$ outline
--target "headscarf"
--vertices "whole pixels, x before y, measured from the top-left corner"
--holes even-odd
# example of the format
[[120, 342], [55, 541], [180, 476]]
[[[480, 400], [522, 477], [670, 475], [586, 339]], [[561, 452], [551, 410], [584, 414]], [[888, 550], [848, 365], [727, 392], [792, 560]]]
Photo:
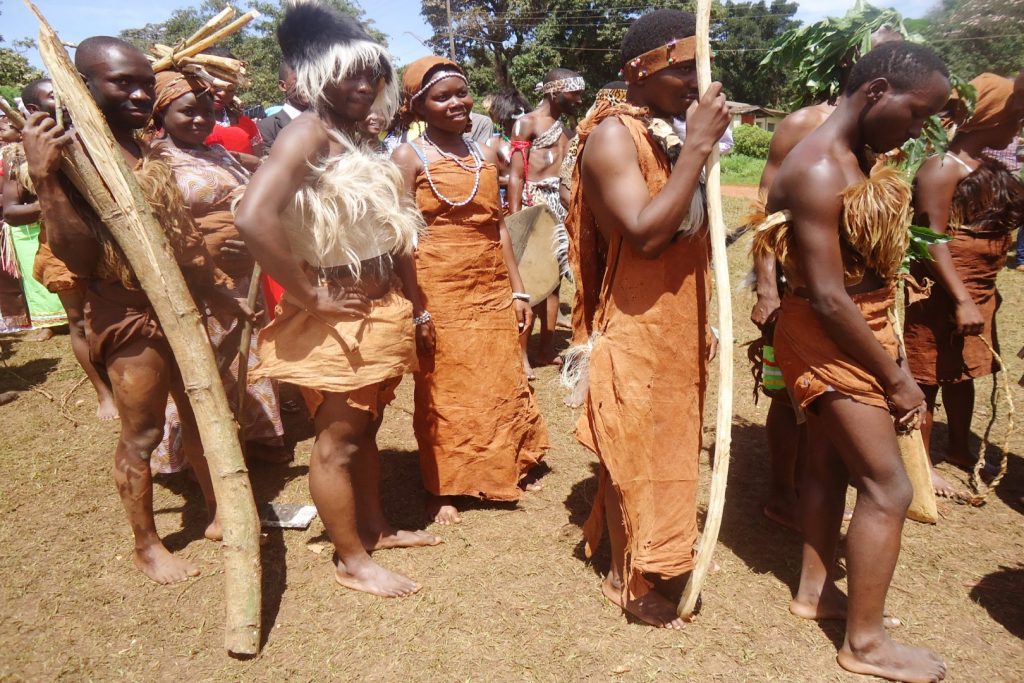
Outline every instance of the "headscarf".
[[172, 102], [182, 96], [191, 92], [198, 96], [204, 93], [211, 92], [210, 86], [204, 81], [194, 76], [173, 70], [168, 70], [155, 73], [155, 93], [156, 97], [154, 102], [152, 116], [148, 129], [153, 131], [157, 126], [156, 121], [164, 114]]
[[1020, 112], [1013, 107], [1014, 84], [1012, 80], [990, 73], [984, 73], [974, 79], [969, 83], [976, 89], [976, 99], [974, 113], [959, 129], [958, 133], [966, 133], [990, 129], [1013, 121], [1020, 122]]
[[415, 60], [407, 66], [402, 79], [402, 91], [403, 95], [402, 102], [399, 112], [402, 121], [407, 125], [413, 121], [415, 117], [413, 110], [413, 101], [421, 95], [424, 88], [424, 78], [428, 72], [440, 66], [446, 67], [446, 71], [458, 75], [465, 80], [462, 68], [456, 63], [446, 58], [432, 55]]

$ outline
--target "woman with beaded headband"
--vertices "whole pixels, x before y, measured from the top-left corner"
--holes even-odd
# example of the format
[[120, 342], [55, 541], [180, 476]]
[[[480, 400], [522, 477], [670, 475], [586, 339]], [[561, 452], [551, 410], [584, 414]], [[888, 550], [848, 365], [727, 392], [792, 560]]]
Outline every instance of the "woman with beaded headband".
[[538, 411], [521, 360], [517, 334], [531, 323], [531, 314], [501, 210], [495, 152], [463, 137], [473, 101], [461, 67], [440, 57], [426, 57], [409, 64], [403, 78], [403, 117], [424, 119], [427, 128], [421, 137], [398, 148], [392, 158], [402, 171], [408, 193], [415, 199], [429, 227], [416, 252], [417, 275], [424, 303], [431, 311], [417, 318], [421, 357], [416, 379], [414, 426], [419, 447], [421, 470], [428, 495], [428, 515], [442, 525], [462, 521], [450, 496], [472, 496], [489, 500], [518, 501], [524, 488], [538, 487], [523, 480], [549, 447], [546, 426]]
[[[676, 10], [658, 10], [639, 18], [627, 31], [622, 47], [627, 101], [602, 101], [578, 128], [579, 146], [567, 223], [577, 241], [573, 261], [581, 294], [573, 322], [593, 341], [569, 352], [564, 373], [589, 382], [584, 391], [576, 384], [573, 398], [584, 402], [576, 437], [600, 458], [598, 493], [584, 529], [587, 553], [591, 554], [608, 531], [613, 564], [601, 590], [619, 608], [656, 627], [683, 628], [675, 607], [693, 565], [693, 547], [697, 539], [696, 503], [707, 365], [713, 346], [708, 314], [710, 298], [709, 243], [699, 183], [706, 158], [730, 122], [721, 84], [713, 84], [698, 104], [694, 52], [695, 17]], [[683, 145], [672, 132], [671, 119], [686, 114], [690, 134]]]
[[292, 2], [277, 31], [284, 59], [296, 69], [296, 89], [312, 106], [281, 131], [268, 159], [254, 175], [237, 210], [236, 225], [257, 261], [286, 290], [274, 321], [258, 335], [259, 366], [251, 375], [286, 380], [300, 387], [313, 417], [316, 438], [310, 460], [310, 493], [335, 548], [336, 580], [345, 587], [385, 597], [404, 597], [419, 590], [419, 584], [376, 563], [368, 554], [376, 549], [433, 545], [440, 540], [426, 532], [394, 531], [382, 513], [379, 491], [379, 456], [375, 440], [384, 411], [403, 375], [417, 367], [413, 316], [422, 312], [411, 251], [423, 220], [403, 191], [401, 175], [393, 164], [370, 153], [355, 140], [360, 126], [373, 107], [390, 117], [397, 102], [395, 78], [388, 55], [354, 20], [316, 2]]

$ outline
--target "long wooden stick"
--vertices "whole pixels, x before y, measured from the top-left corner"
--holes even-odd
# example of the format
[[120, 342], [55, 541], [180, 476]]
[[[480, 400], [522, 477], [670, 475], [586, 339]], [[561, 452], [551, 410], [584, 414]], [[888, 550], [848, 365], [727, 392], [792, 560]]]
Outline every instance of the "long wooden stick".
[[[259, 12], [253, 10], [239, 17], [226, 26], [207, 36], [198, 42], [193, 44], [174, 54], [173, 59], [181, 59], [195, 55], [213, 46], [225, 38], [235, 33], [251, 21], [260, 16]], [[153, 62], [154, 71], [165, 69], [172, 65], [172, 55]]]
[[[243, 326], [238, 355], [239, 363], [237, 378], [237, 390], [236, 419], [241, 429], [248, 390], [248, 359], [251, 346], [253, 323], [248, 318], [243, 321]], [[260, 277], [262, 272], [260, 264], [256, 263], [253, 268], [247, 298], [247, 304], [250, 311], [255, 311], [256, 302], [260, 289]]]
[[[682, 595], [677, 610], [680, 617], [687, 619], [692, 618], [704, 581], [712, 563], [721, 523], [727, 484], [731, 443], [733, 372], [733, 331], [731, 301], [731, 290], [726, 247], [726, 235], [720, 187], [719, 147], [716, 143], [706, 162], [706, 190], [715, 287], [718, 299], [719, 331], [718, 357], [720, 370], [715, 446], [710, 498], [703, 532], [693, 571]], [[702, 96], [711, 84], [710, 16], [712, 0], [697, 0], [696, 55], [699, 91]]]
[[259, 552], [259, 522], [234, 422], [201, 318], [164, 234], [100, 112], [70, 60], [57, 34], [30, 0], [24, 1], [40, 22], [39, 52], [75, 123], [76, 130], [85, 150], [70, 145], [63, 166], [71, 180], [84, 186], [84, 194], [127, 257], [157, 315], [181, 373], [211, 468], [224, 536], [226, 627], [225, 642], [229, 652], [245, 655], [257, 654], [260, 642], [261, 590]]

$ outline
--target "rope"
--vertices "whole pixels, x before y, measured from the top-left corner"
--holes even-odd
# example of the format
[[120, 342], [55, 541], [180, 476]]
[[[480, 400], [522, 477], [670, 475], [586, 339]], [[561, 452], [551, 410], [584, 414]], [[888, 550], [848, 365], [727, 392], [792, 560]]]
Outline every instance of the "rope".
[[[1002, 388], [1007, 408], [1007, 427], [1001, 449], [998, 469], [997, 473], [990, 483], [982, 490], [981, 472], [987, 462], [985, 457], [990, 441], [989, 435], [991, 430], [987, 430], [978, 459], [970, 475], [969, 484], [975, 495], [963, 497], [963, 502], [974, 507], [979, 507], [985, 504], [985, 500], [997, 487], [1006, 473], [1010, 441], [1014, 432], [1015, 407], [1010, 389], [1010, 385], [1005, 363], [984, 335], [978, 335], [999, 366], [997, 373], [994, 377], [994, 391], [999, 383], [999, 377], [1003, 376]], [[992, 420], [995, 421], [996, 406], [993, 404]]]

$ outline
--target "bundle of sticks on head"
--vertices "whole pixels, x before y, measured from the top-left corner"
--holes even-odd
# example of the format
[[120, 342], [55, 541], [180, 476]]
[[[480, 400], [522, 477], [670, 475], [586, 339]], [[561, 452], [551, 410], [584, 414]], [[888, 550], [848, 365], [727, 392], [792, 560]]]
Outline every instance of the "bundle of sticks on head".
[[150, 58], [154, 72], [158, 72], [173, 69], [196, 76], [219, 90], [229, 87], [240, 88], [248, 85], [244, 61], [204, 52], [243, 28], [260, 14], [255, 10], [239, 16], [237, 11], [230, 7], [226, 7], [188, 38], [173, 46], [157, 44], [152, 47]]

